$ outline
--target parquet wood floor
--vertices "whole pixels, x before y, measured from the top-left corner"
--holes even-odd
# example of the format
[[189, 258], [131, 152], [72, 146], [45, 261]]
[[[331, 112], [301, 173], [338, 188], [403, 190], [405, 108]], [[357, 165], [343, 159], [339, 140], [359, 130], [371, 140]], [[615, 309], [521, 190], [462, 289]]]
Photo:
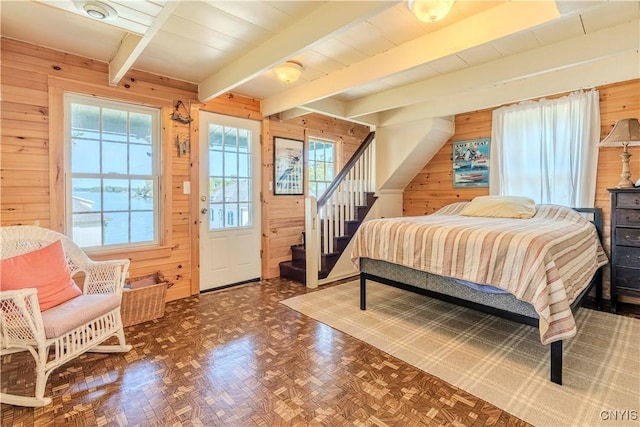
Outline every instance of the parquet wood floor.
[[[284, 299], [308, 292], [301, 284], [279, 279], [226, 289], [168, 303], [164, 318], [126, 328], [127, 341], [134, 347], [127, 355], [86, 354], [53, 372], [48, 382], [46, 395], [53, 396], [53, 403], [47, 407], [33, 409], [2, 405], [1, 426], [375, 426], [522, 426], [526, 423], [485, 402], [375, 348], [296, 312], [278, 302]], [[33, 361], [23, 353], [2, 357], [2, 390], [33, 390]]]

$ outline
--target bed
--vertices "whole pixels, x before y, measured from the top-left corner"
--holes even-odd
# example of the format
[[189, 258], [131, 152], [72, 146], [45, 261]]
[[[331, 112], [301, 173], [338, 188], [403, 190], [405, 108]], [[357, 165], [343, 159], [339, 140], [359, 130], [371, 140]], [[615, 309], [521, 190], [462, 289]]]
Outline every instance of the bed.
[[551, 381], [562, 385], [562, 340], [575, 336], [577, 329], [573, 314], [594, 287], [598, 307], [602, 298], [602, 268], [608, 261], [601, 244], [602, 213], [599, 208], [570, 208], [552, 205], [534, 205], [531, 215], [527, 219], [463, 215], [473, 202], [459, 202], [447, 206], [428, 216], [379, 219], [364, 222], [354, 237], [351, 259], [360, 269], [360, 309], [366, 310], [366, 281], [370, 280], [465, 306], [522, 323], [538, 327], [542, 344], [551, 346]]

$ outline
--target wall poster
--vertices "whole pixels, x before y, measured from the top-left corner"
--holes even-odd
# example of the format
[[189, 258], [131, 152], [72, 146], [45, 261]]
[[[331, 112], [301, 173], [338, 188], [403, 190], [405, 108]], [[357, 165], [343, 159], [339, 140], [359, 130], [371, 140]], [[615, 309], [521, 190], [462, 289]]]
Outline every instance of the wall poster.
[[304, 191], [304, 160], [303, 156], [304, 150], [304, 141], [279, 137], [274, 137], [274, 195], [303, 195]]
[[453, 142], [453, 188], [478, 187], [489, 187], [489, 172], [490, 138], [483, 138], [471, 140]]

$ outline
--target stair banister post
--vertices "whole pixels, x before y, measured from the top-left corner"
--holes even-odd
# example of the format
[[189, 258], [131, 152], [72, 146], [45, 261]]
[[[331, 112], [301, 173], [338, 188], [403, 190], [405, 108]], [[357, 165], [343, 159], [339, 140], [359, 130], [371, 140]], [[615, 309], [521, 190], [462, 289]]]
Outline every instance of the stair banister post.
[[357, 162], [358, 168], [357, 167], [358, 177], [358, 190], [357, 188], [358, 196], [358, 201], [357, 205], [361, 206], [364, 205], [364, 201], [363, 176], [364, 178], [363, 172], [364, 168], [363, 167], [363, 161], [362, 157], [358, 163]]
[[337, 203], [338, 217], [339, 231], [338, 235], [342, 236], [343, 235], [345, 234], [344, 219], [344, 205], [342, 191], [342, 186], [336, 191], [337, 197]]
[[311, 197], [305, 198], [305, 276], [307, 287], [314, 288], [318, 286], [318, 273], [321, 268], [324, 273], [324, 253], [334, 252], [335, 237], [347, 237], [345, 221], [355, 221], [358, 211], [355, 206], [362, 206], [369, 203], [364, 193], [371, 184], [372, 160], [372, 144], [376, 132], [370, 132], [362, 143], [318, 199]]
[[317, 288], [318, 284], [319, 258], [319, 227], [317, 202], [314, 197], [310, 196], [305, 198], [305, 240], [306, 262], [306, 286], [309, 288]]

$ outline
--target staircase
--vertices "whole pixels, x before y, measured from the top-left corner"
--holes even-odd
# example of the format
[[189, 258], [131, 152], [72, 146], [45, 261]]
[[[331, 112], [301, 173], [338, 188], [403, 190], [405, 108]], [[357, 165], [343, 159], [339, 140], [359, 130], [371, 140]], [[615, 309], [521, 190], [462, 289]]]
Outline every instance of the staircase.
[[[322, 279], [326, 278], [331, 271], [346, 248], [350, 240], [357, 230], [371, 208], [377, 197], [371, 192], [366, 192], [366, 196], [365, 204], [356, 206], [356, 212], [355, 219], [345, 221], [345, 230], [343, 235], [333, 237], [333, 251], [329, 251], [325, 246], [324, 242], [326, 241], [324, 234], [321, 229], [320, 242], [323, 242], [319, 265], [318, 278]], [[291, 246], [292, 256], [292, 260], [279, 263], [281, 277], [291, 279], [306, 284], [306, 254], [305, 243]], [[303, 231], [303, 242], [305, 240]]]
[[[281, 277], [288, 278], [306, 284], [307, 256], [318, 256], [318, 279], [323, 279], [327, 277], [346, 248], [351, 238], [355, 233], [376, 200], [373, 190], [373, 148], [371, 143], [374, 139], [375, 133], [371, 132], [367, 137], [318, 201], [313, 227], [306, 227], [307, 230], [313, 229], [317, 238], [307, 239], [303, 231], [303, 243], [291, 246], [292, 260], [279, 263]], [[305, 244], [309, 241], [317, 241], [319, 246], [310, 252]]]

